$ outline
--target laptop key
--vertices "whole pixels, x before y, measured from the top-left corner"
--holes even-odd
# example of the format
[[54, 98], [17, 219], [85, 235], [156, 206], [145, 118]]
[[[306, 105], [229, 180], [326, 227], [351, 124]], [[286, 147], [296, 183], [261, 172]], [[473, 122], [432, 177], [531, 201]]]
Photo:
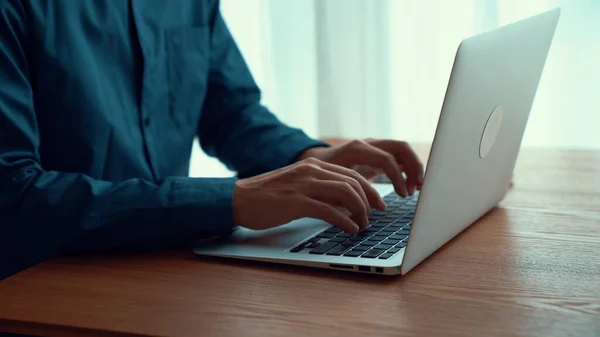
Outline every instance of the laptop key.
[[382, 244], [394, 245], [398, 243], [398, 242], [402, 240], [392, 239], [387, 239], [383, 241], [382, 240]]
[[327, 233], [334, 233], [336, 234], [342, 232], [342, 230], [340, 228], [336, 227], [332, 227], [328, 229], [324, 232]]
[[395, 254], [391, 253], [387, 252], [388, 253], [385, 253], [380, 256], [379, 255], [379, 259], [387, 259], [394, 255]]
[[401, 250], [401, 248], [397, 247], [395, 247], [390, 249], [389, 248], [388, 253], [395, 253]]
[[404, 226], [410, 222], [411, 220], [409, 219], [401, 218], [399, 219], [393, 223], [395, 225]]
[[338, 245], [338, 243], [334, 242], [326, 242], [315, 248], [310, 251], [310, 254], [324, 254], [330, 250]]
[[407, 243], [404, 241], [403, 241], [399, 243], [394, 247], [403, 248], [405, 247]]
[[361, 257], [366, 258], [376, 258], [384, 252], [386, 250], [373, 248], [374, 249], [372, 249], [361, 255]]
[[290, 252], [299, 252], [306, 248], [312, 248], [316, 247], [320, 244], [319, 242], [320, 238], [316, 237], [314, 237], [310, 239], [299, 244], [291, 249]]
[[372, 234], [373, 233], [362, 231], [353, 235], [356, 237], [361, 237], [365, 238], [371, 236]]
[[342, 242], [346, 241], [346, 239], [342, 237], [341, 237], [337, 236], [339, 237], [334, 237], [328, 240], [331, 242]]
[[385, 250], [389, 249], [393, 247], [393, 245], [385, 244], [380, 244], [376, 246], [374, 246], [374, 248], [379, 249]]
[[361, 251], [366, 251], [370, 249], [372, 247], [370, 246], [360, 245], [356, 247], [354, 247], [354, 250]]
[[326, 255], [332, 255], [339, 256], [341, 255], [352, 248], [352, 245], [339, 245], [335, 247], [327, 252]]
[[316, 241], [315, 242], [311, 242], [306, 245], [305, 248], [315, 248], [319, 246], [320, 244], [320, 242]]
[[322, 238], [331, 238], [335, 236], [335, 234], [333, 233], [328, 233], [324, 232], [318, 235], [317, 236], [317, 237]]
[[344, 238], [348, 238], [354, 235], [350, 233], [341, 233], [336, 236], [338, 237]]
[[406, 229], [401, 229], [397, 231], [396, 234], [405, 235], [406, 235], [410, 234], [410, 230]]
[[353, 257], [357, 257], [364, 253], [364, 251], [354, 249], [354, 250], [349, 251], [343, 254], [344, 256]]
[[380, 242], [378, 241], [369, 240], [362, 242], [361, 245], [366, 246], [373, 246], [378, 244]]
[[407, 237], [407, 235], [403, 235], [395, 234], [389, 237], [389, 239], [396, 240], [400, 240], [398, 241], [402, 240]]
[[304, 248], [304, 244], [301, 244], [297, 246], [292, 248], [290, 251], [290, 252], [294, 253], [302, 251]]
[[388, 237], [385, 235], [375, 235], [370, 238], [372, 240], [381, 241], [386, 239]]

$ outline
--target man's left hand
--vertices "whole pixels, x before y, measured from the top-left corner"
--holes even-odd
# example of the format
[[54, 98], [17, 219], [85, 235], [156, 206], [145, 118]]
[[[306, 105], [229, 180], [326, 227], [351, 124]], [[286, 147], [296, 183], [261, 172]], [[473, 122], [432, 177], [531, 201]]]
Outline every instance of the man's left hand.
[[[322, 161], [357, 170], [367, 178], [371, 178], [379, 172], [385, 173], [391, 181], [394, 186], [396, 193], [403, 197], [414, 194], [415, 190], [420, 189], [423, 181], [423, 165], [418, 156], [406, 141], [366, 139], [364, 140], [354, 140], [339, 146], [310, 148], [301, 154], [298, 160], [314, 157]], [[402, 174], [406, 173], [406, 180]]]

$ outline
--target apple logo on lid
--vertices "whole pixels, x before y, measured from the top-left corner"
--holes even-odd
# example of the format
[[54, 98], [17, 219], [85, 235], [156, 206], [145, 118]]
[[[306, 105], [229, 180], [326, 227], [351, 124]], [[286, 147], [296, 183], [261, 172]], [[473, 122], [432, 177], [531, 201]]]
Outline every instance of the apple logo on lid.
[[489, 117], [484, 128], [480, 142], [479, 151], [479, 155], [481, 158], [485, 158], [491, 150], [495, 142], [501, 126], [503, 115], [503, 107], [499, 104], [492, 112]]

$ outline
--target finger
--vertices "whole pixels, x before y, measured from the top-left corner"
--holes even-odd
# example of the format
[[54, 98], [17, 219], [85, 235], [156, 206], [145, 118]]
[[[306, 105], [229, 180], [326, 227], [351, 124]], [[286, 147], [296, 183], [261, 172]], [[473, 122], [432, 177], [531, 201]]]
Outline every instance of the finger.
[[366, 179], [369, 181], [383, 174], [383, 171], [377, 168], [373, 168], [368, 166], [358, 166], [354, 168], [353, 169]]
[[407, 142], [392, 140], [381, 140], [377, 141], [373, 141], [371, 144], [376, 147], [393, 154], [397, 162], [402, 165], [407, 176], [407, 187], [414, 192], [415, 187], [419, 187], [423, 184], [424, 166], [417, 154]]
[[348, 182], [325, 180], [316, 180], [306, 185], [307, 190], [304, 194], [316, 200], [324, 202], [333, 206], [340, 206], [348, 210], [356, 221], [360, 228], [365, 228], [368, 224], [368, 214], [369, 212], [364, 200], [359, 195], [353, 187]]
[[368, 180], [359, 173], [354, 170], [341, 166], [329, 163], [324, 162], [320, 162], [319, 165], [324, 169], [340, 174], [344, 175], [358, 182], [361, 188], [360, 191], [366, 198], [367, 204], [376, 209], [383, 210], [387, 207], [385, 203], [375, 188], [370, 184]]
[[348, 154], [350, 158], [346, 159], [349, 162], [354, 165], [367, 165], [377, 167], [383, 170], [392, 182], [396, 191], [400, 196], [404, 197], [408, 196], [405, 180], [394, 156], [390, 153], [382, 150], [376, 147], [359, 141], [351, 143], [352, 149]]
[[359, 233], [359, 226], [349, 217], [339, 210], [328, 204], [314, 199], [304, 198], [299, 203], [299, 209], [300, 213], [297, 217], [309, 217], [322, 220], [347, 232], [352, 233]]
[[[323, 162], [313, 158], [308, 160], [298, 168], [297, 172], [301, 174], [305, 177], [311, 177], [322, 180], [340, 181], [349, 183], [357, 192], [370, 212], [371, 206], [369, 199], [366, 195], [366, 193], [363, 189], [363, 185], [354, 177], [361, 179], [361, 177], [355, 173], [353, 173], [349, 170], [335, 165]], [[367, 182], [366, 187], [372, 190], [373, 188]], [[369, 194], [378, 193], [375, 191], [370, 191]]]

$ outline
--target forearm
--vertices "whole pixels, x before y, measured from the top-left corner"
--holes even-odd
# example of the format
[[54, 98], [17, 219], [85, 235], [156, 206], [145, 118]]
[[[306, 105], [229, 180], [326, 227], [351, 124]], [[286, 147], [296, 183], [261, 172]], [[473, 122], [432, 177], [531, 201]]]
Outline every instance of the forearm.
[[18, 172], [30, 172], [26, 176], [16, 174], [17, 170], [5, 166], [1, 171], [0, 180], [5, 188], [0, 190], [0, 207], [2, 220], [0, 227], [2, 266], [1, 271], [14, 272], [61, 252], [73, 252], [87, 250], [132, 249], [152, 249], [190, 245], [198, 236], [228, 233], [232, 226], [232, 199], [234, 184], [234, 178], [205, 179], [201, 178], [168, 178], [158, 184], [140, 180], [130, 180], [118, 183], [94, 180], [84, 175], [59, 172], [46, 172], [33, 165], [18, 168]]

